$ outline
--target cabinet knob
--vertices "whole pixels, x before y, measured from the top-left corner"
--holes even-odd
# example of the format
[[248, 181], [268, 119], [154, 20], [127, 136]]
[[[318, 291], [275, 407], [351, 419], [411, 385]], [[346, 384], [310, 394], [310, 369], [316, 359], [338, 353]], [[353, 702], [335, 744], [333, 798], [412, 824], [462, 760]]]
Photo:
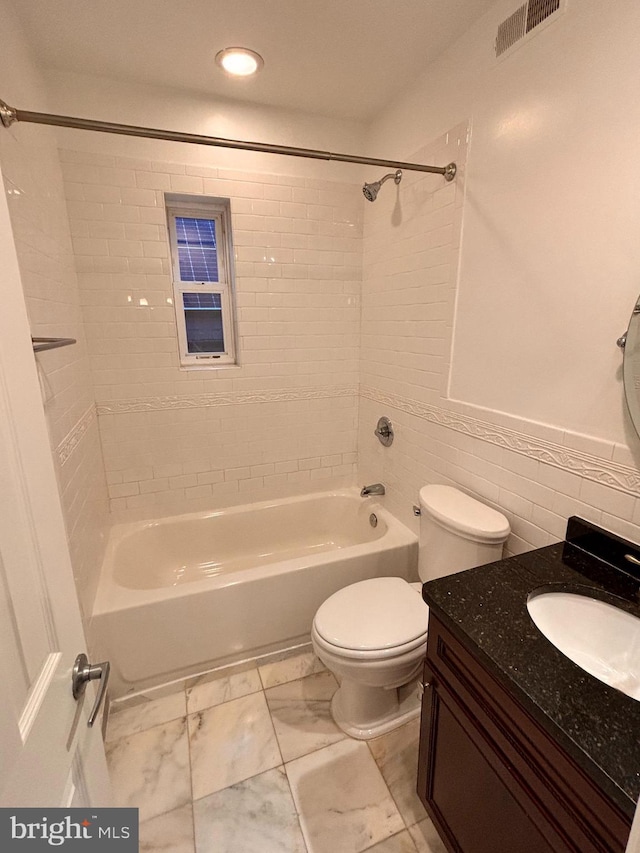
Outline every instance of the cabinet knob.
[[425, 691], [432, 686], [432, 682], [428, 681], [420, 680], [418, 683], [417, 692], [418, 698], [421, 700], [424, 695]]

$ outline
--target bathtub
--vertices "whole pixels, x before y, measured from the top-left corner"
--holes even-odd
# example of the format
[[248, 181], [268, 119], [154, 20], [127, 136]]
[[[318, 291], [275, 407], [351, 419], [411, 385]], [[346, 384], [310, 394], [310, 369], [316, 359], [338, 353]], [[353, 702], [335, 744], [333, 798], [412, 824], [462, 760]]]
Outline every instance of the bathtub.
[[376, 496], [362, 499], [354, 488], [155, 520], [117, 525], [111, 529], [94, 608], [91, 627], [96, 653], [111, 659], [112, 669], [110, 692], [112, 699], [242, 660], [308, 643], [314, 612], [329, 595], [347, 585], [370, 577], [391, 575], [417, 580], [417, 537], [384, 509]]

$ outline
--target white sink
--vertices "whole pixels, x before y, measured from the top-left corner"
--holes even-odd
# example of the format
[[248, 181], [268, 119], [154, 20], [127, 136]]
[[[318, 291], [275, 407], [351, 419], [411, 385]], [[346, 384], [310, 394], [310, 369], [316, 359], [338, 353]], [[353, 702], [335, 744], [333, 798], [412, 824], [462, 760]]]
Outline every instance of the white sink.
[[581, 668], [601, 681], [640, 701], [640, 619], [612, 605], [590, 597], [567, 592], [543, 592], [532, 594], [527, 603], [529, 614], [540, 631], [557, 649]]

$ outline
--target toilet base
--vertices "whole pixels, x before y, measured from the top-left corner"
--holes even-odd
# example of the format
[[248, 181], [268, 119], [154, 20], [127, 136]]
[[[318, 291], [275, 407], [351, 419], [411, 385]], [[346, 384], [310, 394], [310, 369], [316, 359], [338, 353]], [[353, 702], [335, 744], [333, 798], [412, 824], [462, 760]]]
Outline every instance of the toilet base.
[[352, 738], [360, 740], [369, 740], [387, 733], [405, 724], [419, 715], [421, 708], [421, 700], [418, 678], [399, 688], [386, 689], [377, 687], [371, 688], [343, 679], [341, 686], [334, 695], [331, 704], [331, 711], [334, 721], [339, 728]]

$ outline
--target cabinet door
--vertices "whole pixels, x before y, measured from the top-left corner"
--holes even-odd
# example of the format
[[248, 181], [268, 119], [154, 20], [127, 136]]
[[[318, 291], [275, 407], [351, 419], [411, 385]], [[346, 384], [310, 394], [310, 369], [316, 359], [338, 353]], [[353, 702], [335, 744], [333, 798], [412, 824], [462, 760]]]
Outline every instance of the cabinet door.
[[431, 612], [425, 674], [426, 689], [423, 701], [418, 778], [418, 792], [449, 850], [462, 853], [623, 853], [629, 833], [629, 820], [547, 732], [518, 703], [513, 697], [482, 665], [454, 634], [437, 620]]
[[509, 783], [509, 769], [501, 766], [486, 741], [451, 695], [433, 686], [425, 695], [425, 704], [430, 710], [428, 759], [425, 790], [420, 792], [447, 846], [456, 853], [558, 853], [569, 850], [558, 837], [552, 845], [543, 836]]

